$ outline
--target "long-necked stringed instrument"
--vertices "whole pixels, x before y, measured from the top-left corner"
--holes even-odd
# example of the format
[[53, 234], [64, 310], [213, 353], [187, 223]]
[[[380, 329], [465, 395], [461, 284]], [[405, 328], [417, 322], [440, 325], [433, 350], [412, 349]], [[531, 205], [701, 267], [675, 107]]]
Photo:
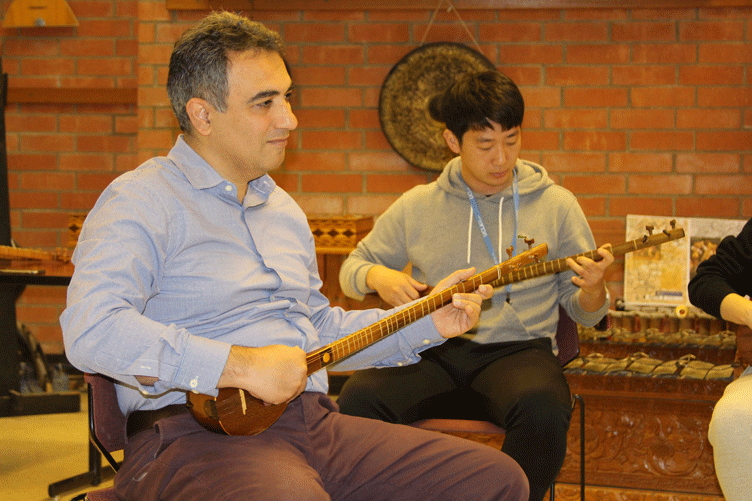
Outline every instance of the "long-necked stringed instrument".
[[[490, 285], [497, 287], [563, 271], [570, 270], [566, 260], [570, 258], [575, 260], [583, 256], [597, 262], [603, 259], [596, 249], [595, 250], [551, 261], [538, 262], [517, 270], [495, 281]], [[660, 233], [652, 234], [654, 228], [650, 226], [646, 227], [648, 234], [638, 239], [628, 241], [618, 245], [607, 247], [613, 256], [618, 256], [641, 249], [658, 245], [685, 237], [684, 229], [675, 227], [675, 220], [670, 221], [671, 230], [664, 230]]]
[[[308, 376], [360, 351], [411, 323], [450, 303], [454, 293], [464, 293], [473, 291], [483, 284], [488, 284], [515, 270], [523, 268], [547, 254], [547, 244], [542, 244], [470, 278], [456, 285], [433, 294], [400, 311], [356, 332], [307, 354], [306, 358]], [[287, 404], [267, 405], [246, 391], [238, 388], [221, 388], [216, 397], [191, 392], [187, 393], [187, 404], [194, 418], [207, 429], [217, 432], [232, 435], [255, 435], [263, 431], [273, 424], [285, 410]]]

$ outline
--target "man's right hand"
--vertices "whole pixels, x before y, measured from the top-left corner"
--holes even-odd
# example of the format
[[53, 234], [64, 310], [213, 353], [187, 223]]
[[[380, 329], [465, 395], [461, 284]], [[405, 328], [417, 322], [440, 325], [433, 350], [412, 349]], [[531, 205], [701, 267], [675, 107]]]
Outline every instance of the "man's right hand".
[[428, 286], [415, 280], [409, 275], [400, 271], [393, 270], [381, 265], [375, 265], [368, 272], [366, 279], [366, 285], [371, 289], [375, 290], [382, 299], [391, 306], [399, 306], [414, 300], [420, 297], [422, 291], [426, 290]]
[[226, 365], [218, 383], [218, 388], [229, 387], [245, 389], [255, 397], [269, 404], [281, 404], [292, 400], [305, 390], [307, 382], [307, 371], [306, 354], [300, 347], [290, 347], [282, 345], [271, 345], [256, 348], [232, 346]]

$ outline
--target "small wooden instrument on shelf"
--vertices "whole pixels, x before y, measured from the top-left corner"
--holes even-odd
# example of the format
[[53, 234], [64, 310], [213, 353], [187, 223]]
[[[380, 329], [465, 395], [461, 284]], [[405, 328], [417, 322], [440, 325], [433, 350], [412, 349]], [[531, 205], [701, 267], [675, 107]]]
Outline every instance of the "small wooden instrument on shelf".
[[65, 250], [59, 249], [55, 252], [51, 252], [34, 249], [21, 248], [10, 246], [0, 245], [0, 259], [4, 259], [11, 260], [15, 259], [20, 260], [27, 260], [54, 261], [69, 262], [70, 258]]
[[[488, 284], [504, 275], [538, 260], [547, 254], [547, 244], [542, 244], [470, 278], [456, 285], [433, 294], [400, 311], [356, 332], [307, 354], [308, 376], [360, 351], [411, 323], [442, 307], [450, 302], [454, 293], [464, 293], [473, 291], [483, 284]], [[236, 388], [222, 388], [216, 397], [191, 392], [187, 393], [187, 404], [194, 418], [207, 429], [220, 433], [232, 435], [255, 435], [262, 432], [274, 423], [285, 410], [287, 404], [267, 405], [244, 390]]]

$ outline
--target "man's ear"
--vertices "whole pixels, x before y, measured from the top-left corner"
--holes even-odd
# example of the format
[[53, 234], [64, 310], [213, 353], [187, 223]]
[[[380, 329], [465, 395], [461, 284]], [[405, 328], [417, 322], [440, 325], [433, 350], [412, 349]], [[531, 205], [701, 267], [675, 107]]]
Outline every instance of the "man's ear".
[[210, 110], [212, 109], [208, 103], [202, 99], [198, 98], [191, 98], [186, 105], [186, 110], [193, 126], [200, 135], [208, 135], [211, 130], [211, 114]]
[[458, 139], [454, 133], [448, 129], [443, 130], [443, 136], [448, 146], [453, 153], [457, 154], [461, 154], [461, 147], [460, 143]]

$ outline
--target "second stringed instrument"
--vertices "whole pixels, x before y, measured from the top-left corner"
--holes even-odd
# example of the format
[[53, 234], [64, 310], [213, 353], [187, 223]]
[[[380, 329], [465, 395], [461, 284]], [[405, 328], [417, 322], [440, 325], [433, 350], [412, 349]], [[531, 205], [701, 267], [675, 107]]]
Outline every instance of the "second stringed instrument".
[[[454, 293], [464, 293], [474, 291], [481, 285], [490, 283], [505, 275], [523, 268], [548, 253], [546, 244], [541, 244], [517, 256], [472, 277], [456, 285], [433, 294], [365, 328], [307, 354], [306, 358], [309, 375], [346, 358], [360, 351], [411, 323], [450, 303]], [[207, 429], [217, 432], [232, 435], [255, 435], [262, 432], [274, 423], [285, 410], [287, 404], [267, 405], [246, 391], [238, 388], [221, 388], [216, 397], [203, 394], [188, 392], [187, 397], [187, 405], [194, 418]]]
[[[563, 271], [569, 270], [566, 260], [570, 258], [575, 260], [579, 257], [586, 257], [596, 262], [604, 259], [594, 250], [564, 258], [532, 264], [495, 281], [490, 285], [497, 287]], [[650, 226], [646, 227], [648, 234], [638, 239], [628, 241], [618, 245], [607, 247], [613, 256], [618, 256], [641, 249], [663, 244], [670, 241], [685, 237], [685, 231], [681, 228], [676, 228], [676, 220], [670, 220], [671, 230], [664, 230], [660, 233], [652, 234], [654, 228]]]

